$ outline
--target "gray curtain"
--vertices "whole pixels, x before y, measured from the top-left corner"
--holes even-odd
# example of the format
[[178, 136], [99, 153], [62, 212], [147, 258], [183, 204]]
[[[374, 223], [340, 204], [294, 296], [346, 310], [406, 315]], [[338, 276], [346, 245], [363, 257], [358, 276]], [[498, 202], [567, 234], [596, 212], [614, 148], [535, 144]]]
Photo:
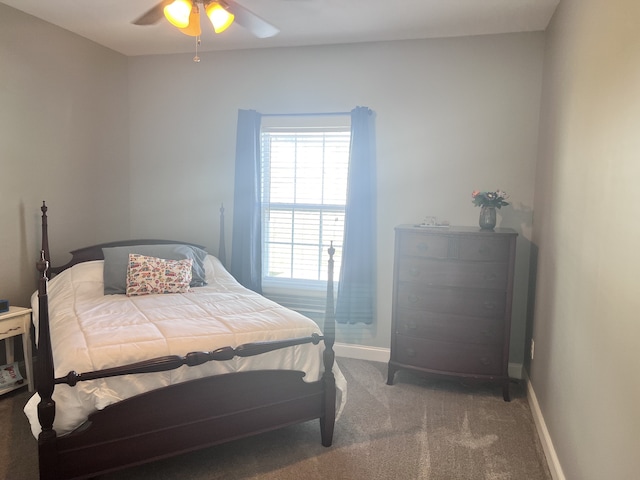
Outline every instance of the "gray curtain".
[[253, 110], [239, 110], [238, 114], [235, 171], [232, 243], [232, 252], [230, 272], [243, 286], [262, 294], [261, 201], [260, 136], [261, 114]]
[[376, 211], [375, 134], [374, 113], [366, 107], [358, 107], [351, 111], [351, 140], [346, 211], [342, 261], [336, 304], [336, 322], [341, 323], [360, 323], [371, 324], [374, 318], [375, 308], [376, 260], [376, 228], [375, 223]]

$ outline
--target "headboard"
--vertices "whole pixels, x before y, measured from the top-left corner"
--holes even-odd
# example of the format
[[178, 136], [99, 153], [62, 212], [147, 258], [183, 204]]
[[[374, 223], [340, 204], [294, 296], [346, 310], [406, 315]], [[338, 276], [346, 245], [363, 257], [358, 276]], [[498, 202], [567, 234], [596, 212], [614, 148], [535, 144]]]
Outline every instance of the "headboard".
[[[193, 243], [173, 240], [157, 239], [139, 239], [116, 241], [94, 245], [71, 251], [72, 259], [64, 265], [56, 267], [51, 267], [49, 244], [48, 240], [47, 207], [44, 200], [41, 208], [42, 214], [42, 251], [43, 259], [47, 261], [49, 265], [47, 276], [50, 277], [63, 271], [79, 263], [95, 260], [104, 260], [103, 248], [155, 244], [180, 244], [193, 246], [202, 249], [206, 247]], [[224, 220], [224, 206], [220, 207], [220, 232], [218, 258], [224, 266], [226, 263]]]

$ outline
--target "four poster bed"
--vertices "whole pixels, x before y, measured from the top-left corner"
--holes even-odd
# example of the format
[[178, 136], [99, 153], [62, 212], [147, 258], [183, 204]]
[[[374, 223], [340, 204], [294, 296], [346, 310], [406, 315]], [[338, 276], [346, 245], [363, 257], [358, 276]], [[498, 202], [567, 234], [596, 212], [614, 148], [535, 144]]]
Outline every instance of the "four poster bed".
[[[345, 400], [346, 382], [334, 361], [333, 274], [333, 248], [329, 248], [329, 275], [324, 333], [310, 320], [240, 286], [224, 268], [222, 262], [196, 245], [164, 240], [113, 242], [73, 251], [71, 262], [61, 267], [50, 267], [46, 207], [42, 205], [42, 246], [38, 292], [33, 299], [37, 344], [37, 393], [24, 408], [38, 441], [40, 479], [86, 478], [294, 424], [319, 418], [322, 445], [331, 446], [336, 415]], [[114, 264], [121, 268], [124, 253], [126, 293], [110, 290]], [[154, 293], [146, 288], [160, 281], [160, 291], [169, 291], [179, 283], [179, 293]], [[174, 267], [184, 273], [181, 283], [168, 273]], [[224, 230], [222, 222], [219, 257], [224, 255]], [[163, 257], [148, 254], [155, 251], [168, 253]], [[172, 279], [155, 277], [158, 270]]]

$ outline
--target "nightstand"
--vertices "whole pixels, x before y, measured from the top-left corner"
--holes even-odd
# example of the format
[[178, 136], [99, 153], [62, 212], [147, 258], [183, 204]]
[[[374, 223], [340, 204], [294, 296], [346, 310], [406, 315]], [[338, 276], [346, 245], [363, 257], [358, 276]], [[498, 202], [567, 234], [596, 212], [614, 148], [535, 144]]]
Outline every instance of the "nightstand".
[[[6, 363], [11, 365], [14, 361], [14, 345], [15, 337], [21, 335], [25, 360], [26, 378], [30, 392], [34, 391], [34, 383], [31, 340], [30, 331], [32, 310], [28, 308], [10, 306], [9, 312], [0, 313], [0, 340], [9, 340], [5, 342], [6, 352]], [[0, 390], [0, 394], [6, 393], [24, 385], [24, 383]]]

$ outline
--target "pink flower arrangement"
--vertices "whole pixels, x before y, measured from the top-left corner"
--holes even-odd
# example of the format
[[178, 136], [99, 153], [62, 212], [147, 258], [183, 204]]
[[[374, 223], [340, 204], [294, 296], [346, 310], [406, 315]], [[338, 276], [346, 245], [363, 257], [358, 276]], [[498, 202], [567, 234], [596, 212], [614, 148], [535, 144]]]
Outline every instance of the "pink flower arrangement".
[[509, 197], [506, 192], [499, 190], [492, 192], [482, 192], [475, 189], [472, 193], [472, 202], [477, 206], [483, 206], [494, 207], [499, 209], [503, 206], [509, 205], [510, 204], [504, 200]]

